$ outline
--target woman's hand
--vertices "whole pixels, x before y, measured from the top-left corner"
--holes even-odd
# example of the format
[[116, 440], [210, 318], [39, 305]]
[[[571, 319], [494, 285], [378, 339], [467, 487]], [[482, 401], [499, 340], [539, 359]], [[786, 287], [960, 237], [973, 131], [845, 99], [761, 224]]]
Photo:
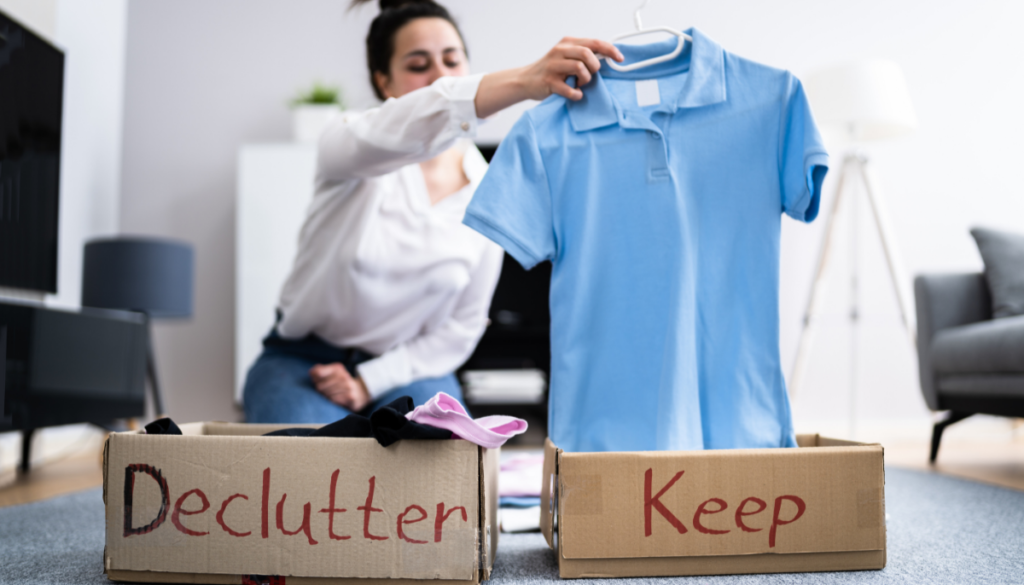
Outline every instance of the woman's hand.
[[[478, 117], [484, 118], [514, 104], [527, 99], [543, 100], [554, 93], [572, 100], [580, 100], [583, 95], [581, 88], [588, 83], [601, 66], [597, 55], [603, 55], [620, 62], [624, 59], [621, 53], [613, 44], [601, 40], [566, 37], [538, 61], [526, 67], [502, 71], [484, 76], [477, 91], [475, 102]], [[577, 76], [576, 88], [571, 87], [565, 82], [568, 76]]]
[[359, 377], [352, 377], [344, 366], [340, 363], [317, 364], [309, 370], [309, 375], [316, 389], [331, 401], [353, 412], [360, 412], [370, 401], [370, 397], [365, 385]]

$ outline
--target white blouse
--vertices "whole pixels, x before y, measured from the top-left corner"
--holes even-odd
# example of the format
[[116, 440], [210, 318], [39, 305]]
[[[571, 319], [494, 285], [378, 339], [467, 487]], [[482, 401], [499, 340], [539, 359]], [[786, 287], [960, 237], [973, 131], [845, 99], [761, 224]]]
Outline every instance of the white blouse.
[[[378, 357], [358, 365], [358, 372], [372, 397], [417, 380], [449, 374], [466, 361], [485, 329], [490, 302], [500, 273], [503, 253], [500, 247], [461, 223], [467, 206], [488, 165], [468, 139], [476, 134], [477, 122], [474, 100], [481, 76], [444, 77], [427, 87], [358, 114], [342, 115], [327, 128], [319, 142], [315, 194], [300, 234], [297, 258], [282, 291], [279, 306], [283, 316], [276, 329], [283, 338], [300, 339], [312, 332], [335, 346], [361, 349]], [[456, 145], [464, 146], [463, 169], [471, 184], [432, 206], [419, 164]]]

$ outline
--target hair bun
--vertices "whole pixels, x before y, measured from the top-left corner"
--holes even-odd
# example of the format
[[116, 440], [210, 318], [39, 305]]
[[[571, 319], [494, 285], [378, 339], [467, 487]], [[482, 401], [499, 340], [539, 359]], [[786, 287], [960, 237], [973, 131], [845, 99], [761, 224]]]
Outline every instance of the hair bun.
[[379, 0], [379, 5], [382, 12], [386, 10], [400, 8], [406, 5], [415, 4], [436, 4], [431, 0]]
[[[379, 0], [380, 7], [382, 12], [386, 10], [392, 10], [396, 8], [400, 8], [405, 5], [410, 4], [435, 4], [434, 0]], [[352, 0], [350, 7], [354, 8], [360, 4], [368, 4], [373, 0]]]

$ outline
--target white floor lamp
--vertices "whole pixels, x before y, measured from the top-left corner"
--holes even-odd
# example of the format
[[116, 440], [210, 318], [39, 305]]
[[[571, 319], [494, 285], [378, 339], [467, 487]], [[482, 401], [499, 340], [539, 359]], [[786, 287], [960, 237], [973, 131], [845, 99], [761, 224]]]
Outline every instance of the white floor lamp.
[[866, 142], [909, 134], [917, 127], [917, 120], [903, 73], [897, 63], [881, 60], [872, 60], [841, 65], [824, 70], [808, 78], [805, 85], [816, 120], [822, 129], [851, 145], [841, 164], [835, 198], [828, 219], [809, 298], [806, 307], [797, 353], [789, 383], [791, 397], [796, 395], [804, 378], [807, 356], [811, 348], [823, 290], [823, 277], [830, 258], [837, 219], [846, 202], [850, 223], [851, 255], [850, 285], [851, 373], [849, 381], [851, 437], [854, 431], [855, 417], [857, 346], [857, 327], [859, 320], [858, 244], [857, 206], [859, 197], [866, 197], [879, 235], [905, 329], [914, 348], [915, 329], [909, 292], [881, 196], [869, 168], [869, 159], [859, 148]]

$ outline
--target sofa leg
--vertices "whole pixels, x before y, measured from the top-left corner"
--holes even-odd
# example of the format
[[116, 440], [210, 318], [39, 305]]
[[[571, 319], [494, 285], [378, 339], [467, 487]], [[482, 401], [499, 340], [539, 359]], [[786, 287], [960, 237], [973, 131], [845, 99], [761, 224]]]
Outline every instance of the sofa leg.
[[931, 465], [935, 463], [942, 435], [945, 428], [970, 416], [974, 413], [969, 413], [952, 411], [945, 419], [934, 424], [929, 461]]

